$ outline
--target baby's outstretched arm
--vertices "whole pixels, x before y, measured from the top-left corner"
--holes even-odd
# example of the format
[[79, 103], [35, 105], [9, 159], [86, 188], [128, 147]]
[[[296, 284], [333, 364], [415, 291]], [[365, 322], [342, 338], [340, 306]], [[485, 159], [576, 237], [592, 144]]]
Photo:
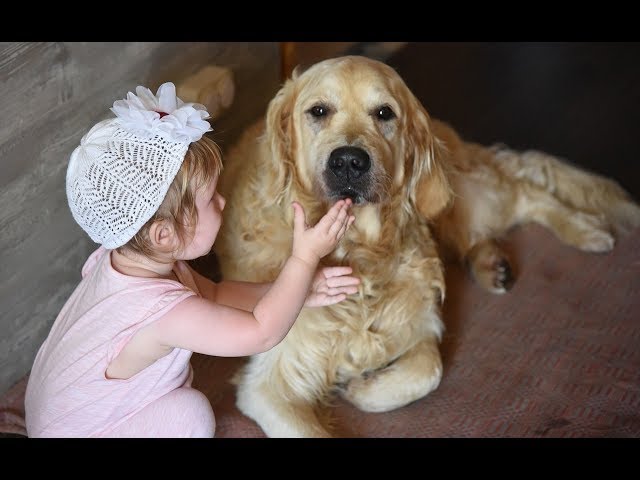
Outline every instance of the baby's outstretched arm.
[[258, 303], [253, 311], [256, 318], [262, 317], [268, 323], [277, 322], [279, 318], [288, 318], [288, 322], [283, 322], [286, 326], [276, 344], [284, 338], [306, 301], [310, 289], [315, 278], [316, 270], [320, 259], [332, 251], [355, 219], [349, 212], [351, 199], [337, 201], [314, 227], [307, 226], [304, 211], [301, 205], [296, 202], [293, 203], [294, 213], [294, 228], [292, 254], [272, 287]]
[[[304, 306], [309, 307], [320, 307], [334, 304], [345, 300], [347, 295], [357, 293], [360, 281], [357, 277], [351, 276], [352, 268], [347, 266], [319, 267], [315, 273]], [[202, 276], [192, 269], [192, 273], [201, 292], [206, 298], [221, 304], [250, 311], [254, 309], [257, 303], [273, 284], [269, 283], [258, 283], [234, 281], [226, 281], [216, 284]], [[308, 228], [304, 223], [304, 219], [299, 217], [299, 233]], [[347, 221], [346, 228], [351, 225], [354, 217], [350, 217]], [[345, 233], [338, 231], [338, 237]]]
[[319, 260], [332, 251], [355, 219], [349, 212], [351, 200], [338, 200], [314, 227], [307, 227], [303, 209], [298, 203], [294, 204], [294, 226], [292, 254], [287, 260], [280, 274], [256, 304], [252, 312], [220, 304], [205, 298], [194, 296], [182, 301], [160, 319], [153, 323], [151, 336], [162, 345], [187, 349], [195, 352], [219, 356], [244, 356], [262, 352], [272, 348], [284, 339], [309, 297], [309, 306], [336, 303], [341, 297], [328, 289], [335, 288], [352, 291], [353, 285], [337, 285], [347, 274], [348, 267], [332, 267], [318, 271]]

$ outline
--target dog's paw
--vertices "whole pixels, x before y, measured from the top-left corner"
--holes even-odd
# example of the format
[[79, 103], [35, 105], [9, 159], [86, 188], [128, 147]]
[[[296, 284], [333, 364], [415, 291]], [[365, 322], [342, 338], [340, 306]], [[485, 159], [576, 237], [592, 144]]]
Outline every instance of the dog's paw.
[[515, 280], [509, 261], [505, 258], [499, 258], [494, 262], [490, 271], [488, 272], [492, 279], [492, 291], [495, 293], [504, 293], [513, 287]]
[[515, 276], [509, 260], [506, 255], [493, 241], [489, 241], [474, 247], [467, 258], [470, 270], [475, 280], [480, 286], [489, 291], [496, 294], [502, 294], [510, 290], [515, 282]]
[[515, 278], [510, 264], [508, 260], [504, 258], [500, 258], [488, 266], [477, 266], [473, 270], [473, 274], [476, 281], [480, 286], [493, 293], [498, 294], [503, 294], [510, 290], [515, 282]]
[[439, 356], [432, 366], [422, 364], [419, 372], [410, 372], [405, 369], [394, 364], [382, 369], [368, 372], [345, 383], [339, 391], [340, 395], [361, 410], [368, 412], [387, 412], [404, 406], [427, 395], [438, 387], [443, 373], [442, 365]]
[[615, 244], [615, 239], [610, 233], [604, 230], [592, 230], [583, 234], [579, 246], [580, 249], [587, 252], [602, 253], [608, 252], [612, 250]]
[[602, 216], [593, 215], [581, 212], [577, 212], [571, 219], [573, 224], [576, 228], [574, 234], [570, 239], [570, 243], [581, 250], [588, 252], [601, 253], [607, 252], [612, 250], [615, 244], [615, 239], [606, 222]]

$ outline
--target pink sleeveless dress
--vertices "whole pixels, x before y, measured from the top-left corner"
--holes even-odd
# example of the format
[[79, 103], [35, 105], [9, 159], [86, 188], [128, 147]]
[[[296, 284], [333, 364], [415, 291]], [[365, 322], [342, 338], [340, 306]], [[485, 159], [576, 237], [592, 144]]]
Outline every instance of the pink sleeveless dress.
[[[105, 372], [110, 363], [139, 329], [158, 319], [181, 301], [199, 293], [188, 265], [184, 262], [176, 262], [175, 272], [182, 284], [171, 280], [131, 277], [117, 272], [111, 265], [111, 251], [100, 247], [89, 257], [82, 270], [82, 280], [61, 310], [36, 357], [29, 377], [25, 401], [25, 411], [27, 431], [30, 437], [85, 437], [118, 436], [118, 429], [123, 427], [127, 435], [135, 436], [136, 430], [127, 428], [127, 422], [162, 397], [177, 389], [190, 386], [192, 374], [190, 364], [191, 351], [175, 348], [167, 355], [128, 379], [106, 379]], [[153, 436], [153, 418], [147, 418], [148, 430], [139, 436]], [[207, 401], [198, 403], [199, 407], [212, 410]], [[181, 407], [189, 411], [189, 404]]]

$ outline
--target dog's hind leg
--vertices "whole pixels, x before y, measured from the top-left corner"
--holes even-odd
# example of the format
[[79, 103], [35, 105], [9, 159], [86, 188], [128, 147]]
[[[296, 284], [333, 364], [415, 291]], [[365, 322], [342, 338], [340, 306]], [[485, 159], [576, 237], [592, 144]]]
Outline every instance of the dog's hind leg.
[[613, 248], [615, 241], [610, 229], [610, 225], [604, 213], [598, 214], [588, 213], [567, 205], [559, 200], [553, 195], [547, 191], [524, 185], [522, 194], [519, 199], [517, 208], [519, 223], [524, 223], [532, 221], [547, 227], [563, 242], [584, 251], [600, 253], [609, 251]]
[[577, 167], [568, 162], [543, 152], [533, 150], [520, 153], [507, 149], [495, 149], [495, 160], [503, 171], [508, 172], [516, 178], [524, 180], [552, 194], [563, 203], [580, 211], [603, 216], [616, 236], [622, 235], [634, 228], [640, 226], [640, 207], [620, 185], [613, 180]]
[[504, 147], [486, 148], [473, 143], [458, 148], [457, 156], [477, 159], [467, 164], [465, 169], [452, 177], [456, 198], [451, 209], [436, 221], [435, 228], [440, 241], [459, 260], [466, 262], [475, 280], [486, 289], [495, 293], [501, 293], [507, 290], [513, 281], [513, 271], [508, 258], [495, 241], [513, 226], [534, 222], [549, 228], [561, 241], [584, 251], [605, 252], [613, 248], [615, 235], [620, 235], [640, 225], [640, 208], [618, 184], [611, 180], [575, 167], [553, 156], [537, 151], [518, 152]]
[[[492, 293], [504, 293], [511, 288], [515, 280], [514, 271], [509, 257], [500, 245], [497, 239], [518, 222], [516, 207], [518, 195], [518, 190], [497, 171], [489, 166], [473, 172], [465, 172], [451, 177], [456, 196], [451, 208], [434, 223], [434, 230], [443, 256], [449, 261], [454, 261], [465, 264], [474, 279], [481, 286]], [[484, 150], [484, 156], [489, 154]]]
[[[598, 215], [579, 210], [562, 202], [549, 192], [523, 182], [517, 186], [513, 202], [513, 213], [503, 225], [477, 225], [478, 221], [460, 222], [456, 225], [457, 231], [456, 235], [443, 235], [444, 243], [458, 260], [462, 260], [467, 266], [475, 281], [485, 289], [494, 293], [503, 293], [509, 290], [515, 281], [515, 273], [508, 256], [499, 245], [496, 239], [516, 225], [534, 222], [546, 227], [550, 230], [563, 242], [584, 251], [593, 252], [607, 252], [613, 248], [615, 241], [611, 231], [611, 227], [604, 214]], [[475, 209], [483, 208], [476, 205], [470, 209], [468, 218], [473, 218]], [[440, 229], [447, 229], [447, 222], [441, 222]]]
[[359, 409], [368, 412], [385, 412], [404, 406], [426, 395], [438, 387], [442, 374], [442, 366], [437, 337], [433, 336], [422, 341], [386, 367], [350, 380], [344, 388], [339, 393]]
[[549, 192], [523, 183], [517, 189], [513, 218], [500, 229], [495, 226], [485, 235], [478, 233], [480, 229], [465, 233], [474, 240], [467, 243], [457, 242], [458, 255], [466, 264], [475, 281], [488, 291], [495, 293], [504, 293], [510, 289], [515, 281], [515, 273], [508, 256], [499, 245], [495, 237], [502, 235], [510, 228], [516, 225], [534, 222], [548, 228], [563, 242], [584, 251], [593, 252], [607, 252], [613, 248], [615, 241], [610, 231], [610, 227], [603, 214], [597, 215], [581, 211], [562, 202]]

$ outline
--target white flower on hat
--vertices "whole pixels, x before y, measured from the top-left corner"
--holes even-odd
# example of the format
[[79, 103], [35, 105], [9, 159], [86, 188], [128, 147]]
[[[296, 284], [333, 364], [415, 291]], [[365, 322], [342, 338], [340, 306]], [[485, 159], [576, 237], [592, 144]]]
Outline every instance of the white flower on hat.
[[211, 125], [205, 120], [210, 118], [205, 106], [197, 103], [186, 103], [177, 97], [175, 86], [171, 81], [160, 85], [155, 96], [148, 88], [141, 86], [136, 87], [136, 94], [129, 92], [126, 99], [115, 101], [111, 109], [116, 115], [122, 127], [140, 134], [161, 134], [169, 140], [188, 144], [199, 140], [204, 133], [212, 130]]

